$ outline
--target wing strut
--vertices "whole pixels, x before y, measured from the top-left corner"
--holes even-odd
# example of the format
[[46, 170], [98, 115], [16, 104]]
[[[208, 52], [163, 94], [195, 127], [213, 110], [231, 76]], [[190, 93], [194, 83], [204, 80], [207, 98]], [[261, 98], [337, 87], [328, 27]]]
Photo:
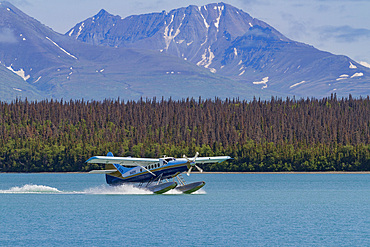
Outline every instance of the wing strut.
[[150, 173], [154, 176], [157, 176], [155, 174], [143, 166], [139, 165], [139, 166], [145, 170]]

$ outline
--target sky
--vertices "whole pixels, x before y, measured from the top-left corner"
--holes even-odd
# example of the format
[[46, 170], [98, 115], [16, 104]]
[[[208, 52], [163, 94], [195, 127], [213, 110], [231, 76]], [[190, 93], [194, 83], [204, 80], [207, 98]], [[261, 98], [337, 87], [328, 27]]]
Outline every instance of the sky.
[[[234, 6], [246, 12], [255, 18], [265, 21], [290, 39], [312, 45], [321, 50], [328, 51], [335, 54], [348, 56], [358, 62], [364, 61], [370, 64], [370, 0], [223, 0], [223, 2]], [[98, 13], [101, 8], [112, 14], [124, 17], [136, 14], [142, 14], [154, 12], [169, 11], [173, 9], [193, 5], [202, 6], [217, 1], [191, 0], [7, 0], [19, 9], [56, 31], [60, 33], [65, 33], [76, 24]]]

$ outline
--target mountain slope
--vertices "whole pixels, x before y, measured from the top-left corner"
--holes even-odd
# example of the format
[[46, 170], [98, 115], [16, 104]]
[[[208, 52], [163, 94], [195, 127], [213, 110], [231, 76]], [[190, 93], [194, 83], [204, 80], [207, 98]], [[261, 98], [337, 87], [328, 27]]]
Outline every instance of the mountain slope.
[[26, 82], [19, 76], [5, 67], [0, 65], [0, 89], [1, 87], [0, 94], [0, 100], [9, 102], [16, 99], [16, 98], [21, 99], [26, 99], [39, 100], [43, 99], [42, 93], [35, 88], [30, 85]]
[[205, 68], [216, 74], [225, 76], [244, 85], [252, 86], [259, 90], [271, 89], [282, 94], [292, 94], [305, 97], [310, 96], [322, 97], [335, 92], [339, 95], [347, 96], [349, 92], [355, 95], [366, 95], [370, 93], [370, 69], [359, 64], [347, 57], [334, 55], [327, 52], [320, 51], [311, 46], [290, 40], [269, 25], [228, 4], [220, 3], [206, 5], [201, 7], [191, 6], [173, 10], [168, 13], [164, 12], [131, 16], [124, 18], [112, 15], [102, 9], [97, 15], [77, 24], [64, 35], [89, 44], [114, 47], [126, 47], [152, 50], [178, 57]]
[[205, 69], [171, 55], [144, 49], [104, 47], [81, 43], [69, 37], [59, 34], [25, 14], [7, 2], [1, 2], [0, 9], [0, 30], [7, 32], [11, 42], [0, 42], [0, 59], [2, 65], [16, 71], [23, 71], [22, 78], [30, 87], [43, 94], [45, 98], [55, 98], [74, 99], [78, 98], [93, 99], [115, 98], [119, 97], [123, 99], [138, 99], [142, 97], [171, 97], [175, 99], [201, 96], [205, 98], [222, 97], [233, 97], [250, 98], [254, 95], [266, 98], [272, 93], [259, 92], [248, 85], [243, 85], [226, 77], [216, 75]]
[[248, 33], [236, 39], [233, 44], [225, 53], [223, 57], [214, 61], [224, 67], [222, 73], [229, 76], [230, 78], [244, 80], [263, 88], [268, 88], [282, 92], [288, 92], [292, 94], [305, 97], [310, 96], [321, 97], [336, 93], [344, 97], [350, 93], [354, 95], [366, 95], [370, 93], [370, 70], [345, 56], [340, 56], [318, 50], [313, 47], [297, 42], [289, 42], [283, 41], [277, 38], [268, 31], [258, 28], [259, 36], [251, 35]]

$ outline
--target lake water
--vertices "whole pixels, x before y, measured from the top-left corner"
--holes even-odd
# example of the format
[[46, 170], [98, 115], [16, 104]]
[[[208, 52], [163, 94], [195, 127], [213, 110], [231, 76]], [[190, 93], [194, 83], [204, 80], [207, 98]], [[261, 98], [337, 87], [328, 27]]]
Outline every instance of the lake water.
[[106, 186], [104, 175], [82, 174], [0, 174], [0, 246], [131, 246], [327, 246], [370, 246], [370, 174], [193, 174], [189, 177], [184, 176], [187, 181], [206, 181], [205, 187], [197, 194], [187, 195], [175, 193], [156, 195], [129, 186], [117, 187]]

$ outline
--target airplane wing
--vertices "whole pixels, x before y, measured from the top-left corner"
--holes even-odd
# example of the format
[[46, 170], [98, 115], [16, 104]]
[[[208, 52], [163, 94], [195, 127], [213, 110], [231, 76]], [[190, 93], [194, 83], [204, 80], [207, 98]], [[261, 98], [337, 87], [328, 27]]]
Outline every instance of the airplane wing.
[[200, 157], [196, 158], [195, 163], [198, 164], [216, 163], [220, 163], [227, 160], [232, 159], [230, 156], [216, 156], [212, 157]]
[[89, 171], [89, 173], [94, 174], [108, 174], [117, 172], [117, 169], [113, 169], [115, 170], [93, 170]]
[[[232, 159], [230, 156], [216, 156], [212, 157], [197, 157], [195, 161], [196, 164], [203, 164], [216, 163], [220, 163], [227, 160]], [[178, 158], [175, 160], [182, 160], [186, 161], [188, 159], [182, 158]], [[191, 157], [190, 159], [192, 159]]]
[[92, 157], [85, 162], [89, 163], [108, 164], [119, 164], [123, 166], [130, 166], [134, 167], [139, 166], [146, 166], [150, 164], [157, 163], [159, 162], [159, 159], [145, 158], [141, 158], [121, 157], [99, 156], [95, 156], [93, 157]]

